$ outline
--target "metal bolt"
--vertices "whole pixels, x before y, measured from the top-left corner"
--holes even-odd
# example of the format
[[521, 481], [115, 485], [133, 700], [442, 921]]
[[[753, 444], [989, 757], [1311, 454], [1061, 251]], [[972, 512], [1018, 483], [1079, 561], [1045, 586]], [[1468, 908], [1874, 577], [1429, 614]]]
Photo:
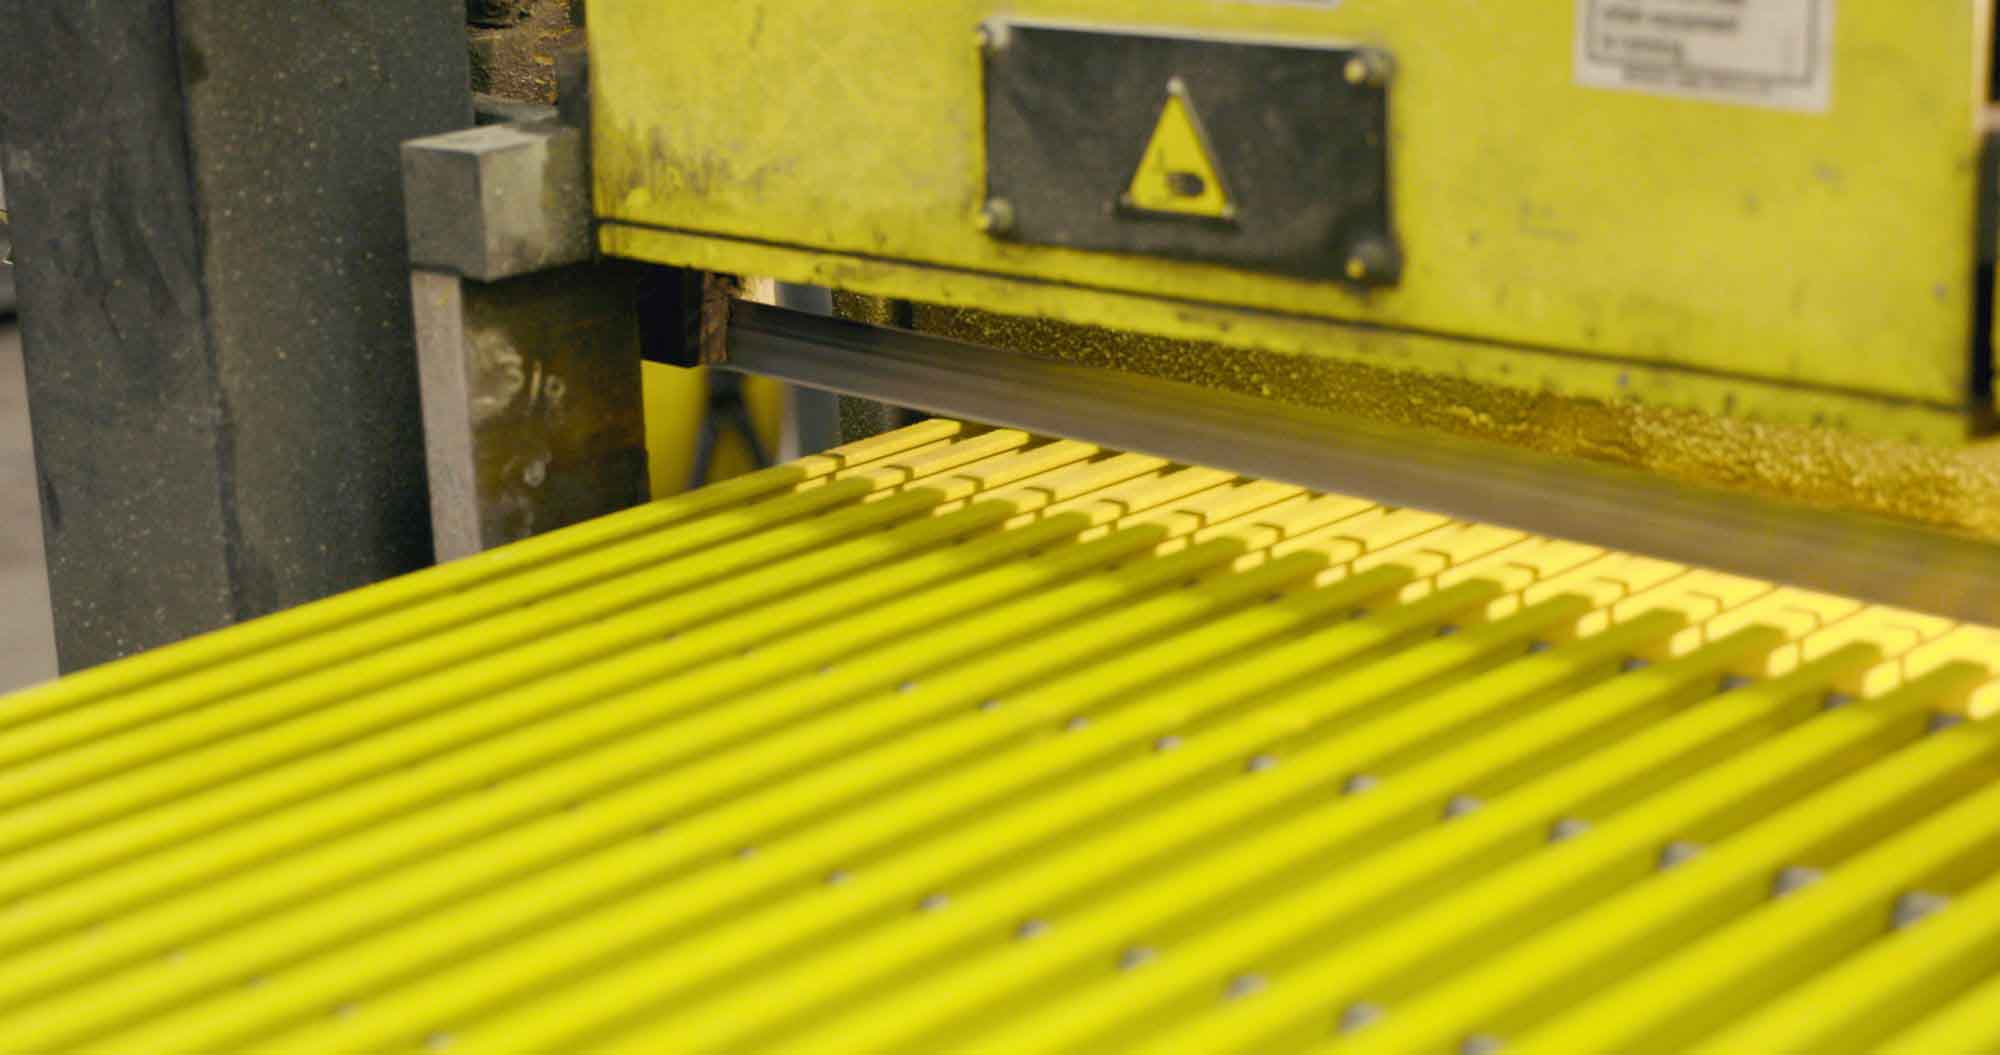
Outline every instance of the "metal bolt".
[[424, 1040], [424, 1046], [430, 1051], [444, 1051], [452, 1045], [454, 1039], [450, 1033], [441, 1031], [435, 1031], [426, 1036]]
[[851, 879], [851, 873], [844, 869], [836, 869], [828, 874], [825, 881], [829, 885], [836, 886], [843, 885]]
[[1371, 790], [1379, 785], [1379, 778], [1369, 774], [1358, 773], [1348, 777], [1343, 786], [1343, 793], [1350, 795], [1360, 794]]
[[1538, 640], [1530, 643], [1527, 650], [1529, 654], [1542, 654], [1553, 650], [1554, 646], [1551, 642], [1544, 640]]
[[1174, 750], [1181, 746], [1183, 742], [1180, 736], [1171, 734], [1159, 738], [1154, 745], [1155, 750], [1162, 753]]
[[1630, 673], [1643, 670], [1651, 665], [1647, 660], [1637, 657], [1628, 657], [1621, 662], [1620, 667], [1622, 672]]
[[1143, 946], [1134, 946], [1125, 950], [1121, 955], [1119, 961], [1119, 967], [1124, 970], [1133, 970], [1152, 962], [1156, 957], [1155, 951], [1149, 947]]
[[1963, 716], [1942, 712], [1936, 712], [1931, 715], [1927, 724], [1927, 732], [1936, 733], [1965, 724], [1966, 720]]
[[1358, 86], [1379, 86], [1387, 84], [1393, 76], [1393, 62], [1386, 53], [1373, 50], [1363, 50], [1356, 53], [1346, 64], [1343, 71], [1344, 79], [1350, 84]]
[[1015, 213], [1011, 202], [1003, 198], [993, 198], [985, 203], [976, 219], [976, 225], [979, 230], [992, 236], [1003, 236], [1011, 232], [1015, 225]]
[[1038, 919], [1030, 919], [1021, 923], [1016, 931], [1016, 937], [1022, 940], [1029, 940], [1046, 933], [1049, 928], [1048, 922]]
[[1366, 282], [1380, 279], [1392, 270], [1393, 256], [1387, 243], [1376, 237], [1365, 237], [1351, 246], [1345, 265], [1346, 278], [1354, 282]]
[[921, 911], [932, 912], [940, 911], [949, 905], [949, 897], [942, 893], [934, 893], [926, 896], [919, 904]]
[[1085, 716], [1079, 715], [1071, 717], [1066, 723], [1064, 727], [1066, 731], [1074, 732], [1083, 730], [1089, 726], [1089, 719]]
[[1251, 758], [1246, 765], [1247, 771], [1253, 773], [1265, 772], [1276, 768], [1279, 763], [1276, 756], [1266, 753], [1261, 753]]
[[1481, 808], [1482, 803], [1478, 798], [1468, 795], [1456, 795], [1448, 802], [1444, 810], [1444, 819], [1451, 819], [1470, 814]]
[[740, 860], [747, 860], [753, 858], [757, 855], [758, 851], [757, 847], [749, 845], [738, 848], [735, 856]]
[[1723, 678], [1720, 684], [1720, 692], [1731, 692], [1746, 688], [1755, 684], [1755, 679], [1740, 675], [1728, 675]]
[[990, 22], [981, 25], [977, 31], [976, 38], [980, 49], [989, 55], [998, 55], [1006, 51], [1012, 44], [1013, 34], [1010, 27], [1004, 22]]
[[1838, 710], [1850, 706], [1856, 702], [1853, 696], [1839, 692], [1828, 692], [1824, 698], [1822, 705], [1824, 710], [1831, 711]]
[[1001, 705], [1000, 701], [995, 698], [988, 698], [980, 702], [977, 709], [983, 712], [990, 712], [998, 710]]

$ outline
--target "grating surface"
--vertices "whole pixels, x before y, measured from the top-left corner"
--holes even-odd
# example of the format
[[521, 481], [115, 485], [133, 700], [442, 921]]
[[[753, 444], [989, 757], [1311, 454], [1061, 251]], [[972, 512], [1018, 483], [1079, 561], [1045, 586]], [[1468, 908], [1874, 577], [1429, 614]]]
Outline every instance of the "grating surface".
[[0, 702], [0, 1030], [8, 1050], [203, 1051], [1241, 1050], [1466, 1051], [2000, 1049], [2000, 735], [1975, 716], [2000, 703], [1995, 633], [1659, 562], [1022, 434], [936, 422], [90, 672]]

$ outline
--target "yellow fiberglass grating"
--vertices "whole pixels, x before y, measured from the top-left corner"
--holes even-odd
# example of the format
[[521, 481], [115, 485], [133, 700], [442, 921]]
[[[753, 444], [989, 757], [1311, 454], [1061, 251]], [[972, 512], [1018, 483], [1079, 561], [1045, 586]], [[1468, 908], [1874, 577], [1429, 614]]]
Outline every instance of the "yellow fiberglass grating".
[[1976, 719], [2000, 703], [1995, 632], [1637, 557], [1065, 442], [938, 421], [98, 669], [0, 702], [0, 1034], [13, 1051], [1361, 1051], [1992, 1051], [2000, 1044], [2000, 730]]

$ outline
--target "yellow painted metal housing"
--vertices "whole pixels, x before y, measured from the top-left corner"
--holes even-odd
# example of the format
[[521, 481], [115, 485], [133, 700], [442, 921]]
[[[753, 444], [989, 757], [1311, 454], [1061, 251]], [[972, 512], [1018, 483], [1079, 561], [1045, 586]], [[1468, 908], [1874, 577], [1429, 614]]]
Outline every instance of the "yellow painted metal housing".
[[[1834, 4], [1830, 105], [1819, 113], [1608, 90], [1579, 83], [1577, 3], [1542, 0], [1346, 0], [1342, 4], [1228, 3], [1207, 0], [737, 0], [598, 0], [591, 13], [597, 208], [608, 253], [1269, 352], [1415, 370], [1497, 386], [1939, 441], [1964, 438], [1980, 419], [1974, 386], [1978, 173], [1992, 4]], [[1399, 286], [1376, 290], [1278, 277], [1215, 265], [1012, 244], [980, 230], [986, 176], [981, 57], [974, 30], [993, 16], [1259, 39], [1368, 43], [1395, 56], [1390, 152], [1395, 218], [1408, 266]], [[1150, 129], [1104, 130], [1143, 143]]]
[[1996, 632], [1554, 540], [1027, 435], [936, 421], [82, 674], [0, 702], [0, 1034], [9, 1050], [342, 1052], [1444, 1050], [1463, 1042], [1524, 1050], [1992, 1050], [2000, 1031], [2000, 727], [1950, 719], [2000, 707]]

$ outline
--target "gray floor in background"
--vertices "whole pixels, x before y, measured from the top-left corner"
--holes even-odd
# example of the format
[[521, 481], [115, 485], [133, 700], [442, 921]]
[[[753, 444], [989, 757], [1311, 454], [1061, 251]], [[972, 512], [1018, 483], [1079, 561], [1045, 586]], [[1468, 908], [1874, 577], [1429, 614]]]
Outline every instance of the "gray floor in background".
[[28, 426], [19, 332], [12, 320], [0, 321], [0, 693], [54, 677], [56, 667], [43, 558], [38, 498]]

